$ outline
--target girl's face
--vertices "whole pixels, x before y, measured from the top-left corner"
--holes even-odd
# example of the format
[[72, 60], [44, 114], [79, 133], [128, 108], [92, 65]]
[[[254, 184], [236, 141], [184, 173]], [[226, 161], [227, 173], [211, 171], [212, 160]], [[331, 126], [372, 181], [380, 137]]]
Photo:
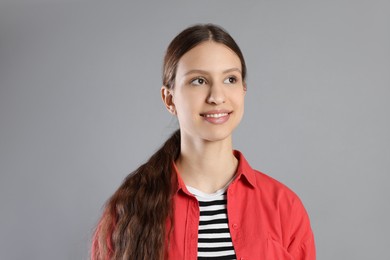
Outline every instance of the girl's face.
[[182, 136], [207, 141], [216, 141], [225, 139], [231, 137], [232, 132], [240, 122], [244, 112], [244, 99], [246, 91], [245, 83], [243, 82], [241, 70], [242, 68], [240, 58], [230, 49], [222, 44], [211, 41], [207, 41], [198, 45], [183, 55], [178, 62], [174, 87], [172, 90], [163, 89], [163, 98], [167, 106], [173, 109], [178, 118]]

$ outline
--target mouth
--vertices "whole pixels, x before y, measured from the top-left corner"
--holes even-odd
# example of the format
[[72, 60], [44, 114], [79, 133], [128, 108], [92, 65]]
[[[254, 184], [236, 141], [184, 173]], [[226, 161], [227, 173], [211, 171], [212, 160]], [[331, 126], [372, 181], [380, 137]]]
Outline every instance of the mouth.
[[225, 112], [227, 113], [215, 113], [201, 114], [201, 116], [208, 118], [218, 118], [226, 116], [230, 114], [231, 114], [231, 112], [229, 113]]
[[200, 114], [204, 119], [204, 120], [208, 122], [208, 123], [217, 124], [217, 125], [222, 124], [229, 120], [230, 116], [233, 112], [234, 111], [208, 111], [210, 112]]
[[233, 111], [227, 112], [228, 111], [224, 112], [226, 111], [221, 112], [217, 111], [219, 112], [215, 112], [211, 111], [213, 112], [201, 113], [200, 116], [207, 118], [218, 118], [225, 117], [231, 114], [232, 112]]

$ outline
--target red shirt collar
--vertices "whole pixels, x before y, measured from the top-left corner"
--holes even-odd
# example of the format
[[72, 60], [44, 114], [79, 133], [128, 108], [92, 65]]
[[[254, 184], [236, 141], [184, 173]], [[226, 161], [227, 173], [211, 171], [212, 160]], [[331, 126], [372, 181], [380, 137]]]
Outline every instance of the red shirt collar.
[[[235, 175], [235, 179], [233, 183], [240, 180], [244, 178], [251, 187], [256, 187], [256, 178], [255, 176], [256, 172], [251, 167], [241, 152], [237, 150], [233, 150], [233, 155], [237, 158], [239, 163], [238, 164], [237, 171]], [[176, 174], [177, 178], [177, 191], [182, 190], [186, 193], [186, 194], [191, 195], [189, 191], [187, 189], [181, 177], [177, 168], [176, 164], [173, 162], [173, 167], [172, 169], [174, 174]]]
[[256, 172], [249, 164], [241, 152], [237, 150], [234, 150], [233, 152], [235, 156], [239, 161], [239, 162], [236, 174], [236, 179], [238, 180], [242, 178], [243, 177], [247, 180], [248, 184], [254, 188], [255, 186], [256, 188], [256, 175], [255, 177]]

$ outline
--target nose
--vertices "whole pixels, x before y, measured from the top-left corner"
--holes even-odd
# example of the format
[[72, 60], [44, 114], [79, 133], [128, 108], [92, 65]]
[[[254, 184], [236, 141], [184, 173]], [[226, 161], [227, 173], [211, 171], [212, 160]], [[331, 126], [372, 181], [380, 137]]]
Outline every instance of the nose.
[[211, 84], [209, 94], [207, 98], [207, 103], [217, 105], [225, 103], [226, 98], [225, 95], [223, 87], [219, 84]]

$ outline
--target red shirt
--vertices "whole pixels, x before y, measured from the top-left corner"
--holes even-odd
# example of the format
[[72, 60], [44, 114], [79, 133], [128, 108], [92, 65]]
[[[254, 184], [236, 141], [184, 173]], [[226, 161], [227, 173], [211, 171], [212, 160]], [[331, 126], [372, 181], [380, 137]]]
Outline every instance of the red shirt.
[[[247, 161], [239, 151], [233, 151], [239, 162], [236, 176], [228, 188], [227, 195], [227, 207], [229, 228], [237, 259], [246, 260], [258, 259], [271, 260], [316, 260], [314, 240], [308, 216], [300, 200], [295, 193], [281, 183], [262, 173], [251, 168]], [[178, 187], [174, 199], [174, 227], [170, 236], [167, 260], [197, 260], [197, 244], [199, 220], [199, 207], [197, 199], [188, 191], [177, 170], [175, 165], [174, 170], [178, 178]]]

